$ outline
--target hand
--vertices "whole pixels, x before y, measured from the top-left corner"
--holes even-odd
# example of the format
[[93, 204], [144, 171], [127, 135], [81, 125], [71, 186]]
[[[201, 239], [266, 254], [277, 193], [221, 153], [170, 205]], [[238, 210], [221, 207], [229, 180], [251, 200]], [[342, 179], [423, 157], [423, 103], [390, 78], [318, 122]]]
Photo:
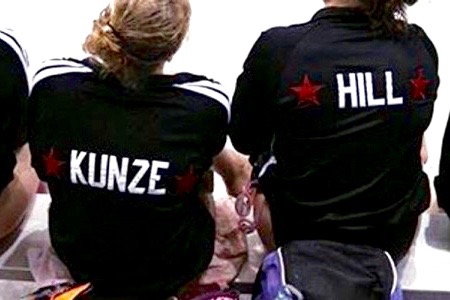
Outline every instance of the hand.
[[0, 193], [0, 245], [3, 238], [22, 229], [34, 205], [35, 195], [39, 181], [39, 180], [35, 171], [31, 166], [31, 156], [29, 150], [28, 143], [18, 150], [16, 154], [17, 162], [14, 172], [14, 178]]
[[425, 137], [423, 137], [422, 144], [420, 152], [420, 154], [422, 165], [426, 164], [426, 163], [428, 159], [428, 153], [426, 144]]
[[247, 157], [241, 154], [233, 149], [224, 149], [221, 153], [216, 156], [213, 161], [214, 169], [223, 179], [227, 189], [228, 194], [235, 197], [240, 194], [245, 185], [249, 182], [251, 177], [252, 167], [247, 158]]
[[265, 198], [264, 194], [255, 190], [252, 194], [253, 199], [252, 199], [254, 211], [254, 220], [256, 228], [263, 244], [268, 252], [275, 251], [276, 247], [273, 235], [271, 216], [269, 206]]

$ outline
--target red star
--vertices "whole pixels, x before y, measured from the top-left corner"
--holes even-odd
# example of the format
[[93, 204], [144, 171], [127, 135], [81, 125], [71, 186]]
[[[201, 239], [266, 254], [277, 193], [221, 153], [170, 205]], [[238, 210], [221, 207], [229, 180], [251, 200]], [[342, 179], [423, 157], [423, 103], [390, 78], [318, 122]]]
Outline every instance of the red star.
[[53, 148], [52, 147], [47, 155], [43, 155], [44, 164], [47, 176], [53, 176], [59, 178], [60, 174], [62, 170], [62, 165], [66, 164], [65, 163], [65, 162], [59, 160], [59, 155], [56, 154]]
[[193, 165], [191, 165], [186, 173], [180, 176], [175, 177], [177, 181], [176, 187], [176, 191], [177, 195], [179, 195], [188, 194], [192, 192], [196, 186], [198, 182], [198, 176], [195, 174]]
[[426, 90], [429, 84], [430, 84], [430, 80], [427, 80], [424, 75], [424, 70], [419, 68], [416, 72], [416, 76], [415, 78], [410, 80], [411, 84], [412, 84], [411, 89], [412, 98], [416, 100], [424, 100], [426, 97]]
[[299, 106], [303, 104], [308, 105], [320, 105], [317, 98], [317, 92], [325, 86], [323, 85], [315, 85], [311, 83], [308, 75], [305, 75], [304, 79], [303, 77], [303, 81], [300, 86], [292, 87], [291, 90], [296, 94], [299, 104]]

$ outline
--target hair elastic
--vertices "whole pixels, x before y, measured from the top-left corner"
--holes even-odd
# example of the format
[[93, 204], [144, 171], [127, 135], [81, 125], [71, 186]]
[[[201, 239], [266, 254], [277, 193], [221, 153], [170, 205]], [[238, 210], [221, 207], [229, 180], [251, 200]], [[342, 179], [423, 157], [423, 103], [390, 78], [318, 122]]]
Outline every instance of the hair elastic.
[[132, 50], [132, 48], [124, 37], [123, 37], [108, 21], [106, 25], [111, 32], [114, 36], [119, 42], [120, 46], [131, 56], [139, 60], [141, 60], [145, 62], [153, 64], [158, 61], [161, 60], [161, 55], [152, 55], [151, 50], [150, 52], [149, 50], [147, 55], [150, 57], [143, 57]]

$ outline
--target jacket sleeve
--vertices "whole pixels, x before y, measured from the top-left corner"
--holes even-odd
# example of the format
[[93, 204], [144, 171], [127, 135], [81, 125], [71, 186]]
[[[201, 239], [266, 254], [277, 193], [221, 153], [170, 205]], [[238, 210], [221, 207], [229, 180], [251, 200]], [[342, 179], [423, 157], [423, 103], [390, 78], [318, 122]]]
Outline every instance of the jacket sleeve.
[[244, 154], [252, 156], [268, 150], [269, 151], [274, 131], [271, 117], [270, 104], [274, 96], [275, 85], [271, 77], [274, 60], [271, 56], [269, 35], [265, 32], [259, 38], [253, 46], [244, 64], [242, 73], [238, 77], [235, 90], [232, 101], [231, 110], [230, 137], [233, 145], [236, 150]]
[[435, 178], [434, 183], [436, 191], [438, 203], [440, 207], [444, 209], [450, 215], [450, 115], [444, 134], [443, 142], [441, 151], [441, 155], [439, 167], [439, 175]]
[[0, 89], [0, 98], [2, 102], [2, 109], [0, 109], [0, 135], [1, 139], [0, 146], [0, 167], [8, 172], [0, 172], [0, 189], [13, 178], [13, 169], [16, 163], [14, 151], [26, 142], [26, 108], [29, 91], [27, 72], [28, 63], [24, 51], [13, 36], [0, 30], [0, 72], [2, 76], [2, 86]]
[[46, 85], [40, 83], [33, 86], [29, 99], [28, 114], [28, 134], [29, 144], [32, 160], [31, 159], [32, 165], [41, 181], [47, 181], [45, 174], [45, 169], [43, 164], [44, 150], [49, 148], [47, 143], [48, 135], [52, 135], [52, 124], [47, 124], [52, 118], [50, 111], [44, 104], [49, 100], [53, 99], [53, 95], [50, 88], [46, 88]]

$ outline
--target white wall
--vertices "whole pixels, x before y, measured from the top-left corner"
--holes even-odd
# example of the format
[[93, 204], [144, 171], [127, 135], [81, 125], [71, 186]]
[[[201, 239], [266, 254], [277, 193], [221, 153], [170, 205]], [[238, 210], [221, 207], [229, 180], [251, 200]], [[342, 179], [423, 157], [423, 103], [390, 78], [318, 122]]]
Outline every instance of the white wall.
[[[311, 17], [324, 4], [319, 0], [276, 0], [191, 0], [193, 13], [189, 38], [173, 61], [168, 67], [168, 71], [186, 70], [207, 75], [223, 83], [232, 94], [236, 78], [240, 72], [242, 64], [252, 45], [262, 31], [273, 26], [290, 24], [308, 21]], [[28, 41], [28, 51], [32, 60], [36, 62], [49, 57], [60, 56], [78, 56], [82, 53], [81, 46], [85, 36], [91, 28], [93, 20], [109, 0], [11, 0], [0, 4], [0, 23], [5, 24], [22, 32]], [[450, 21], [446, 15], [445, 0], [419, 0], [419, 2], [408, 11], [411, 21], [422, 26], [434, 42], [440, 55], [440, 65], [441, 85], [432, 124], [426, 134], [429, 150], [429, 161], [425, 169], [433, 178], [437, 171], [442, 137], [450, 107], [449, 97], [450, 93], [450, 77], [446, 67], [450, 65], [450, 53], [445, 28], [449, 28]]]
[[442, 138], [448, 118], [450, 107], [449, 97], [450, 95], [450, 46], [446, 37], [448, 33], [446, 33], [450, 24], [450, 20], [445, 12], [448, 6], [448, 1], [442, 0], [419, 0], [419, 2], [409, 10], [409, 17], [410, 21], [419, 24], [426, 32], [435, 45], [439, 54], [440, 66], [439, 72], [441, 81], [432, 122], [426, 133], [426, 138], [428, 143], [429, 153], [429, 160], [425, 169], [430, 176], [434, 177], [438, 172], [439, 161], [442, 141]]

